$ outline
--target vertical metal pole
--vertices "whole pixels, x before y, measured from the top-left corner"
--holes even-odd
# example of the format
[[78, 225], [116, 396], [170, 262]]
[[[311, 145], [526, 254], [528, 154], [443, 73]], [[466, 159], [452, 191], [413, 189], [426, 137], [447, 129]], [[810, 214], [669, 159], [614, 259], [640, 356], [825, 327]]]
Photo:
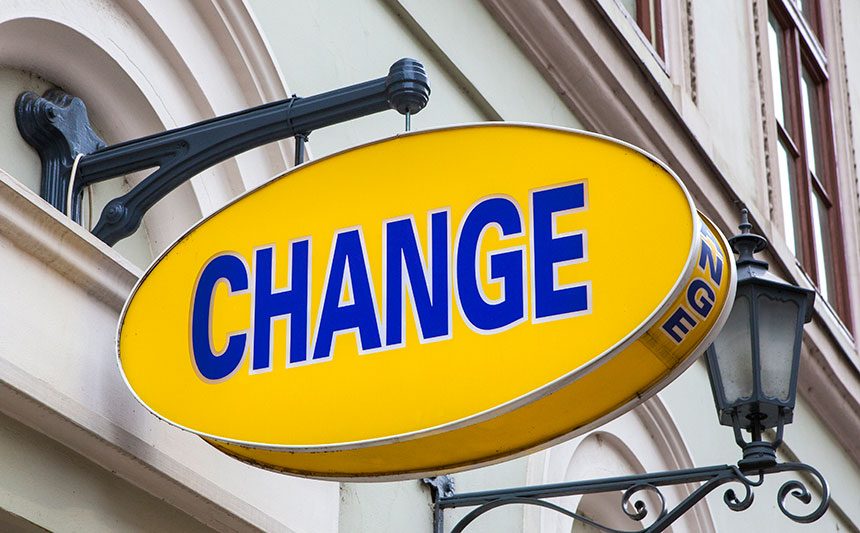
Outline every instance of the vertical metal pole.
[[433, 509], [433, 533], [443, 533], [444, 529], [444, 518], [443, 509], [440, 502], [443, 497], [452, 496], [454, 493], [454, 482], [450, 475], [443, 475], [435, 477], [422, 479], [422, 482], [429, 487]]
[[295, 142], [295, 146], [294, 165], [299, 165], [304, 162], [305, 144], [308, 139], [308, 134], [297, 134], [294, 138]]
[[433, 499], [433, 533], [444, 533], [444, 518], [443, 509], [439, 505], [438, 500], [438, 496]]

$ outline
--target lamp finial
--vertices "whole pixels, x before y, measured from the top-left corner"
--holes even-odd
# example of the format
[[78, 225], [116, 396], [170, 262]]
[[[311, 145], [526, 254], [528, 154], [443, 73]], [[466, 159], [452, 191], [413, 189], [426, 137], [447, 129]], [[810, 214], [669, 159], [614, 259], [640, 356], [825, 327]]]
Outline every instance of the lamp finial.
[[749, 221], [749, 211], [744, 207], [741, 211], [741, 222], [738, 227], [741, 231], [742, 234], [749, 234], [752, 228], [752, 224]]
[[760, 235], [751, 232], [752, 226], [749, 220], [749, 210], [744, 207], [741, 211], [741, 222], [738, 227], [740, 233], [733, 236], [729, 240], [733, 250], [740, 255], [737, 260], [738, 267], [745, 264], [754, 264], [767, 269], [767, 263], [754, 258], [753, 254], [761, 251], [768, 247], [768, 241]]

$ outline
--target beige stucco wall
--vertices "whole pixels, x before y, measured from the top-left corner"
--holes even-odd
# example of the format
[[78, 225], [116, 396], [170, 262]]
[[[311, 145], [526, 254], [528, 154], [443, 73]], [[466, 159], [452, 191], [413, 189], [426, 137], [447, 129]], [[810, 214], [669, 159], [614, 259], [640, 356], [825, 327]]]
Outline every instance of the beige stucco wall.
[[[266, 0], [250, 0], [253, 9], [291, 90], [300, 95], [310, 95], [385, 75], [389, 66], [400, 57], [414, 57], [423, 62], [430, 77], [432, 94], [429, 105], [412, 119], [413, 130], [456, 123], [503, 119], [578, 127], [579, 123], [570, 111], [557, 99], [536, 70], [477, 2], [448, 0], [430, 3], [417, 1], [365, 0], [350, 3], [347, 9], [343, 3], [329, 1], [313, 2]], [[398, 113], [389, 112], [359, 119], [347, 124], [332, 127], [313, 133], [309, 145], [314, 155], [319, 156], [402, 131], [405, 120]], [[481, 46], [466, 46], [466, 42], [481, 43]]]
[[692, 2], [692, 13], [695, 37], [698, 98], [698, 109], [706, 122], [715, 159], [739, 196], [767, 212], [767, 199], [760, 196], [761, 184], [766, 177], [761, 173], [763, 156], [758, 104], [758, 82], [756, 74], [755, 51], [753, 35], [752, 10], [747, 2]]

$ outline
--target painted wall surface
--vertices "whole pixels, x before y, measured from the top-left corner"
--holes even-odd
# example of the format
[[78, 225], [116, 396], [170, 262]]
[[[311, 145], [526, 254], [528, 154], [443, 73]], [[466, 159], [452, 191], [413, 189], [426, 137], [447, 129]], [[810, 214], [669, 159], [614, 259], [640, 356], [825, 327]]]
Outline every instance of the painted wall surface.
[[[250, 4], [292, 91], [299, 95], [310, 95], [385, 75], [390, 65], [400, 57], [413, 57], [423, 62], [431, 81], [431, 99], [427, 107], [412, 119], [413, 130], [449, 124], [501, 119], [580, 127], [578, 121], [556, 96], [540, 75], [477, 1], [420, 2], [392, 0], [364, 0], [352, 2], [347, 10], [343, 3], [330, 0], [318, 2], [251, 0]], [[404, 130], [404, 118], [397, 113], [389, 112], [358, 119], [348, 124], [331, 127], [314, 133], [308, 146], [316, 157]]]
[[[857, 158], [860, 153], [860, 100], [860, 92], [857, 88], [860, 83], [860, 32], [854, 31], [860, 18], [860, 2], [849, 0], [844, 0], [834, 3], [838, 7], [843, 19], [842, 25], [843, 31], [840, 35], [834, 36], [829, 40], [840, 42], [844, 51], [844, 65], [848, 88], [848, 103], [850, 113], [842, 116], [843, 123], [847, 123], [849, 135], [837, 137], [837, 143], [844, 143], [851, 154], [854, 174], [845, 177], [857, 179]], [[846, 228], [846, 239], [860, 240], [860, 227]], [[843, 201], [843, 205], [848, 205], [855, 209], [860, 203], [860, 193], [851, 198], [850, 196]], [[853, 276], [848, 280], [851, 286], [856, 288], [860, 283], [860, 277]], [[854, 312], [854, 331], [857, 331], [857, 325], [860, 320], [860, 313]]]
[[45, 91], [54, 87], [51, 83], [30, 72], [14, 69], [0, 69], [0, 127], [0, 158], [3, 162], [3, 170], [16, 177], [20, 182], [33, 191], [39, 192], [41, 166], [38, 154], [27, 143], [21, 136], [16, 125], [15, 112], [15, 103], [19, 94], [25, 91], [31, 91], [41, 94]]
[[707, 125], [709, 138], [704, 141], [712, 153], [715, 161], [730, 178], [739, 196], [766, 207], [766, 199], [759, 197], [758, 180], [764, 180], [764, 176], [757, 174], [756, 170], [762, 168], [761, 125], [755, 117], [759, 117], [757, 104], [758, 86], [756, 75], [752, 17], [752, 10], [747, 2], [719, 2], [697, 1], [692, 3], [698, 95], [698, 109]]

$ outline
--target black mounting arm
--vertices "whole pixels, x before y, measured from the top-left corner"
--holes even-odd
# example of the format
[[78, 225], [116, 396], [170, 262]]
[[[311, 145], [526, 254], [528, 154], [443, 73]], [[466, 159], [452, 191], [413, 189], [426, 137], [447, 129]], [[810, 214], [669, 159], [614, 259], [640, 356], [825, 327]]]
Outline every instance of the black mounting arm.
[[[430, 487], [433, 506], [433, 533], [444, 533], [444, 510], [465, 507], [475, 508], [457, 521], [450, 533], [461, 533], [480, 516], [497, 508], [512, 505], [530, 505], [552, 510], [605, 533], [655, 533], [663, 531], [711, 492], [726, 484], [735, 484], [723, 493], [724, 504], [733, 511], [743, 511], [752, 506], [755, 488], [761, 486], [766, 475], [785, 473], [791, 473], [807, 480], [793, 479], [784, 482], [777, 492], [777, 506], [785, 516], [797, 523], [811, 523], [822, 517], [830, 505], [830, 490], [827, 482], [819, 471], [807, 464], [794, 462], [779, 463], [775, 460], [766, 466], [751, 467], [723, 465], [609, 478], [587, 480], [529, 487], [522, 487], [458, 494], [454, 490], [453, 480], [448, 476], [426, 478], [422, 481]], [[558, 497], [616, 492], [621, 514], [631, 520], [630, 525], [642, 526], [647, 516], [652, 521], [640, 529], [614, 529], [578, 512], [546, 500]], [[668, 501], [661, 488], [671, 486], [690, 484], [691, 492], [679, 502]], [[817, 491], [808, 488], [808, 479], [817, 485]], [[814, 491], [818, 493], [817, 503], [812, 500]], [[800, 509], [792, 511], [789, 501]], [[798, 512], [805, 504], [806, 512]]]
[[91, 129], [83, 101], [57, 90], [50, 90], [41, 97], [32, 92], [21, 93], [16, 104], [16, 118], [21, 135], [39, 152], [42, 162], [41, 196], [65, 213], [72, 167], [76, 156], [82, 153], [72, 187], [72, 217], [80, 222], [80, 202], [83, 188], [94, 183], [146, 169], [158, 168], [127, 193], [108, 202], [92, 232], [109, 246], [132, 234], [139, 226], [145, 212], [167, 194], [198, 173], [226, 159], [253, 148], [294, 135], [305, 139], [313, 130], [393, 108], [402, 114], [414, 114], [424, 108], [429, 100], [430, 89], [424, 67], [414, 59], [402, 59], [391, 65], [388, 76], [309, 97], [294, 97], [108, 147]]

